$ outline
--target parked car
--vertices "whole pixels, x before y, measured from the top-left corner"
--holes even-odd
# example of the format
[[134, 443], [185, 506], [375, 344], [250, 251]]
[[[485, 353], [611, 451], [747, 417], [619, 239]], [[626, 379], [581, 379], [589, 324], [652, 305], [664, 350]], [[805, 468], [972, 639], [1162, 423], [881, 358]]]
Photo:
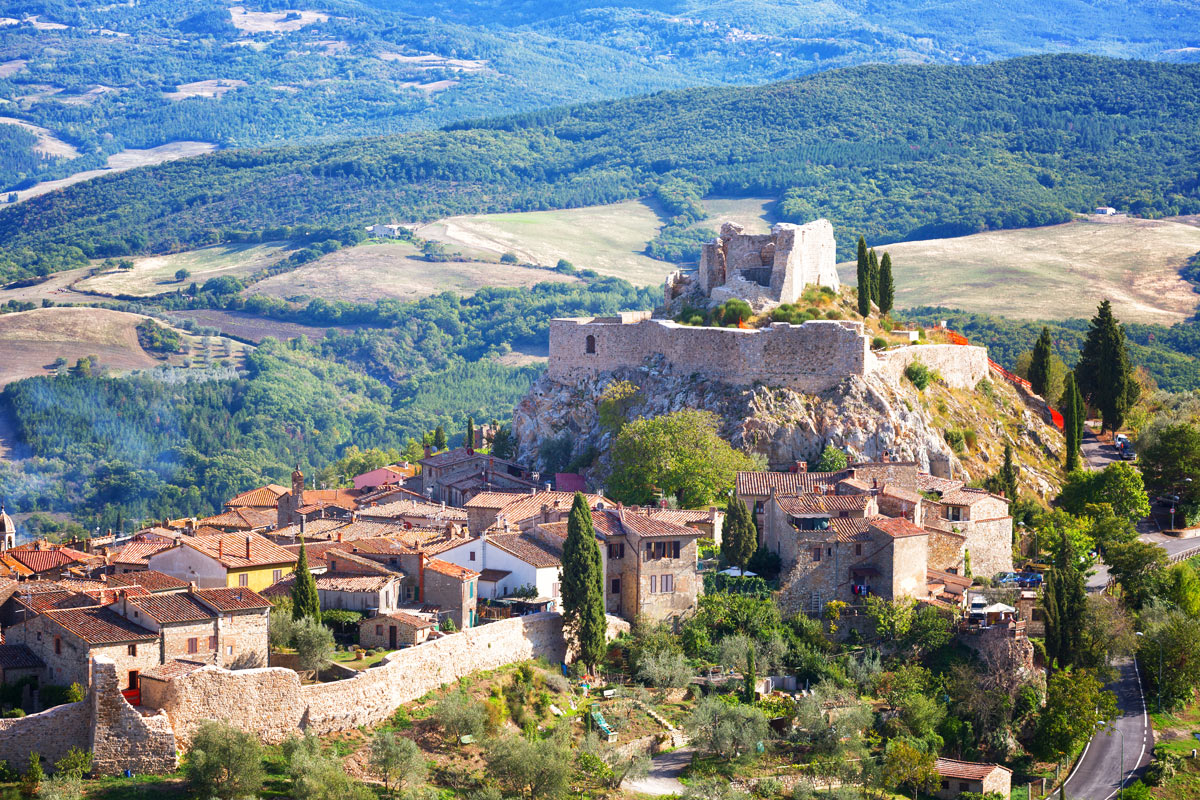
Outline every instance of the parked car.
[[999, 572], [994, 578], [994, 584], [997, 586], [1013, 585], [1019, 583], [1019, 576], [1013, 572]]
[[972, 621], [977, 622], [984, 622], [986, 618], [984, 611], [988, 604], [987, 599], [982, 595], [973, 595], [970, 600], [970, 605], [969, 616]]
[[1016, 576], [1018, 585], [1024, 588], [1036, 588], [1041, 586], [1044, 581], [1043, 575], [1036, 572], [1023, 572]]

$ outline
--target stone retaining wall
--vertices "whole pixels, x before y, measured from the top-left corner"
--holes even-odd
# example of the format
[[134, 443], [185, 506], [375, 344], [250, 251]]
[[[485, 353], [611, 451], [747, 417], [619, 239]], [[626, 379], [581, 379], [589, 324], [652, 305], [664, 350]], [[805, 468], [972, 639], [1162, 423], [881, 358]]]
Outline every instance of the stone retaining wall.
[[877, 362], [876, 369], [894, 383], [899, 383], [906, 368], [914, 361], [918, 361], [939, 372], [946, 384], [953, 388], [972, 389], [990, 373], [986, 348], [967, 345], [912, 345], [876, 353]]
[[79, 702], [57, 706], [48, 710], [21, 718], [0, 719], [0, 759], [18, 771], [24, 771], [28, 763], [29, 753], [33, 750], [42, 756], [44, 766], [49, 767], [72, 747], [87, 748], [89, 740], [91, 716], [89, 702], [86, 698]]

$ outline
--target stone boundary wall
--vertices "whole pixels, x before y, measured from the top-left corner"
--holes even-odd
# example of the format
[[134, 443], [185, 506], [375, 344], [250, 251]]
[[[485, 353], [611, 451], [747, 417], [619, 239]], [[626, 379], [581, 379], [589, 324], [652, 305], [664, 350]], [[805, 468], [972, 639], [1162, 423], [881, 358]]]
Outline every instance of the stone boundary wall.
[[[377, 666], [346, 680], [303, 686], [295, 672], [277, 667], [232, 671], [210, 666], [170, 681], [163, 705], [181, 745], [186, 744], [201, 720], [218, 718], [257, 735], [265, 742], [276, 743], [303, 731], [324, 734], [381, 722], [399, 706], [475, 672], [541, 656], [556, 664], [566, 657], [560, 614], [544, 613], [486, 624], [392, 653]], [[610, 630], [619, 626], [610, 620]]]
[[[814, 394], [831, 388], [850, 375], [864, 375], [876, 366], [860, 322], [813, 320], [798, 326], [777, 322], [761, 329], [694, 327], [657, 319], [626, 321], [616, 318], [569, 318], [550, 321], [549, 377], [565, 382], [576, 381], [621, 368], [640, 366], [646, 358], [661, 355], [677, 374], [700, 373], [738, 386], [760, 383]], [[594, 347], [589, 348], [588, 337], [594, 337]]]
[[989, 368], [987, 351], [984, 347], [964, 345], [912, 345], [877, 353], [877, 370], [892, 382], [898, 384], [906, 368], [914, 361], [918, 361], [939, 372], [946, 383], [953, 388], [972, 389], [989, 374]]
[[122, 697], [115, 663], [108, 658], [94, 657], [92, 663], [92, 682], [83, 701], [59, 706], [40, 713], [14, 719], [0, 719], [0, 759], [22, 772], [27, 766], [30, 751], [38, 752], [47, 771], [72, 748], [93, 751], [93, 772], [102, 775], [120, 774], [127, 769], [136, 774], [159, 774], [173, 772], [178, 766], [176, 743], [169, 719], [163, 714], [145, 718]]

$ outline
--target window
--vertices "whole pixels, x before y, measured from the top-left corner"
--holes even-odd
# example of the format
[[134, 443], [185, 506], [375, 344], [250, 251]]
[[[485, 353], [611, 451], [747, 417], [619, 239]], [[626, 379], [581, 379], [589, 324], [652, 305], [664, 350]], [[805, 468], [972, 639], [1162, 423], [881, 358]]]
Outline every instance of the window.
[[948, 789], [949, 787], [949, 781], [945, 780], [941, 781], [941, 783], [942, 789]]
[[624, 543], [608, 543], [608, 557], [610, 560], [617, 559], [624, 559]]
[[140, 673], [136, 670], [132, 670], [128, 672], [128, 689], [135, 690], [139, 688], [140, 682]]
[[468, 597], [470, 599], [475, 597], [475, 585], [474, 580], [468, 583], [469, 588], [469, 592]]
[[613, 578], [610, 582], [610, 594], [620, 594], [621, 585], [620, 578]]
[[959, 792], [965, 792], [970, 791], [970, 784], [965, 782], [959, 782]]
[[198, 638], [192, 637], [187, 640], [187, 652], [190, 654], [196, 654], [198, 651]]
[[383, 633], [383, 625], [378, 623], [375, 627], [375, 631], [376, 635], [382, 635]]
[[216, 651], [219, 649], [218, 640], [217, 636], [213, 635], [213, 636], [208, 637], [208, 649], [211, 651]]
[[951, 521], [962, 521], [965, 519], [964, 508], [957, 506], [947, 506], [947, 519]]
[[555, 581], [552, 585], [552, 597], [557, 599], [560, 595], [561, 583]]
[[673, 593], [673, 575], [665, 574], [660, 577], [660, 589], [661, 593]]
[[473, 562], [474, 561], [476, 560], [476, 552], [474, 551], [470, 551], [469, 554], [469, 560]]
[[862, 543], [856, 543], [855, 548], [855, 556], [862, 556]]
[[658, 589], [658, 579], [656, 575], [650, 575], [650, 593], [652, 594], [657, 593]]
[[274, 569], [273, 572], [273, 582], [279, 582], [282, 577], [282, 569]]
[[233, 645], [227, 645], [225, 650], [226, 656], [232, 656], [234, 651]]
[[248, 573], [240, 573], [239, 576], [239, 587], [248, 587]]
[[586, 353], [591, 354], [596, 354], [596, 340], [594, 335], [588, 335], [586, 338]]
[[647, 559], [658, 559], [671, 558], [676, 559], [680, 557], [680, 541], [660, 541], [659, 542], [647, 543], [646, 549]]
[[61, 647], [61, 641], [60, 637], [56, 636], [54, 638], [54, 651], [56, 655], [61, 655], [62, 650]]
[[763, 513], [764, 507], [764, 501], [758, 500], [754, 502], [754, 506], [753, 510], [755, 514], [759, 514]]
[[821, 548], [817, 547], [812, 549], [812, 562], [821, 562], [822, 553]]
[[137, 656], [137, 644], [130, 644], [127, 648], [127, 652], [129, 656]]

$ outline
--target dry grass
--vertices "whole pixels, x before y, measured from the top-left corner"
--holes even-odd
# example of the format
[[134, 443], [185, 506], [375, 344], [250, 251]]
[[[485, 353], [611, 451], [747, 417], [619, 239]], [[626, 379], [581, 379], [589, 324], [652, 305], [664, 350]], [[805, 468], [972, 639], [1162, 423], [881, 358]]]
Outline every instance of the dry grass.
[[208, 340], [183, 334], [189, 353], [160, 360], [144, 351], [138, 343], [136, 327], [144, 317], [136, 314], [85, 307], [57, 307], [10, 314], [0, 316], [0, 351], [5, 355], [0, 361], [0, 386], [19, 379], [52, 373], [55, 360], [61, 357], [71, 364], [85, 356], [96, 356], [104, 367], [118, 371], [152, 367], [164, 364], [202, 366], [203, 355], [206, 351], [214, 362], [226, 358], [235, 364], [241, 362], [247, 346], [220, 337]]
[[28, 62], [23, 59], [16, 59], [0, 63], [0, 79], [5, 79], [10, 77], [23, 69]]
[[775, 201], [771, 198], [714, 198], [703, 199], [702, 204], [710, 216], [699, 225], [717, 230], [725, 222], [731, 222], [742, 225], [746, 234], [765, 234], [770, 232], [770, 228], [774, 221], [767, 208]]
[[662, 226], [660, 218], [648, 205], [639, 201], [627, 201], [616, 204], [550, 211], [452, 217], [422, 226], [416, 231], [420, 236], [445, 242], [453, 249], [487, 254], [491, 259], [510, 251], [523, 261], [551, 266], [564, 257], [578, 267], [622, 278], [638, 285], [657, 285], [675, 266], [646, 256], [641, 252]]
[[79, 156], [79, 151], [72, 145], [56, 137], [53, 132], [45, 128], [16, 118], [0, 116], [0, 124], [9, 124], [24, 128], [38, 137], [38, 141], [33, 149], [48, 156], [59, 158], [73, 159]]
[[[268, 12], [249, 11], [241, 6], [234, 6], [230, 8], [233, 25], [240, 30], [252, 33], [278, 33], [295, 31], [313, 23], [329, 21], [330, 15], [324, 13], [286, 9]], [[296, 19], [285, 19], [292, 14], [299, 15]]]
[[[115, 295], [122, 294], [146, 296], [186, 287], [193, 282], [200, 284], [211, 278], [225, 275], [244, 276], [275, 262], [284, 256], [285, 243], [219, 245], [169, 255], [135, 258], [133, 270], [111, 269], [81, 281], [76, 288], [81, 291]], [[175, 273], [182, 267], [192, 274], [182, 283], [175, 279]]]
[[167, 161], [209, 153], [217, 150], [217, 145], [208, 142], [190, 141], [177, 141], [146, 149], [127, 149], [110, 155], [107, 160], [108, 168], [104, 169], [82, 171], [62, 179], [41, 182], [27, 189], [18, 191], [18, 202], [96, 177], [137, 167], [153, 165]]
[[[1191, 316], [1199, 298], [1178, 275], [1179, 267], [1200, 248], [1200, 228], [1174, 221], [1091, 217], [1064, 224], [1037, 228], [987, 232], [964, 237], [892, 244], [880, 249], [890, 251], [896, 267], [896, 307], [939, 305], [1023, 319], [1061, 319], [1090, 316], [1101, 299], [1109, 298], [1119, 319], [1172, 325]], [[843, 280], [854, 281], [854, 263], [838, 265]]]
[[248, 85], [245, 80], [235, 79], [212, 79], [177, 85], [176, 92], [164, 93], [165, 97], [172, 100], [181, 100], [193, 97], [218, 98], [231, 91]]
[[434, 54], [425, 54], [411, 55], [388, 52], [377, 55], [381, 60], [398, 63], [411, 68], [423, 70], [446, 69], [467, 72], [480, 72], [486, 69], [487, 61], [477, 60], [457, 59]]
[[[216, 329], [227, 334], [255, 342], [270, 337], [284, 341], [302, 336], [312, 339], [322, 338], [328, 328], [311, 326], [265, 318], [242, 312], [215, 310], [190, 310], [169, 313], [168, 317], [177, 323], [189, 319], [202, 327]], [[336, 326], [330, 326], [343, 330], [349, 329]]]
[[475, 261], [430, 262], [423, 259], [412, 244], [401, 241], [381, 241], [339, 250], [294, 271], [272, 277], [253, 286], [250, 292], [284, 298], [300, 296], [370, 302], [380, 297], [412, 300], [446, 291], [468, 296], [483, 286], [526, 287], [545, 281], [573, 282], [578, 279], [541, 269]]

